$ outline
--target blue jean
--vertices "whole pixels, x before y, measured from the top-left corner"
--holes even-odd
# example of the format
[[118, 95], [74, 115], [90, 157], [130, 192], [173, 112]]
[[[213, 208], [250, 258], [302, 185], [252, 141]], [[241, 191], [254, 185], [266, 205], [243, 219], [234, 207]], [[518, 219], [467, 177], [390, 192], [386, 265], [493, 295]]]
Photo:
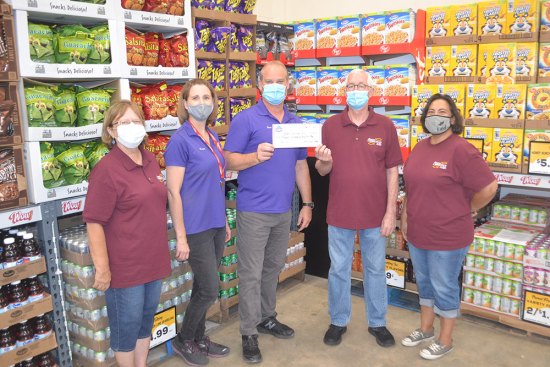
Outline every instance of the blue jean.
[[[328, 225], [329, 251], [331, 262], [329, 273], [329, 312], [332, 324], [338, 326], [345, 326], [349, 323], [351, 316], [351, 270], [353, 257], [355, 230], [341, 228]], [[369, 327], [379, 327], [386, 326], [387, 296], [385, 270], [385, 256], [386, 238], [381, 235], [379, 227], [359, 230], [359, 234], [363, 265], [363, 275], [364, 299]]]
[[110, 345], [112, 350], [116, 352], [128, 352], [134, 350], [138, 339], [150, 338], [155, 315], [160, 298], [162, 284], [162, 280], [158, 280], [135, 286], [126, 288], [110, 288], [105, 292], [107, 308], [111, 333]]
[[409, 250], [416, 278], [420, 301], [420, 305], [433, 308], [435, 313], [442, 317], [449, 318], [457, 318], [460, 314], [460, 292], [459, 277], [465, 257], [470, 246], [456, 250], [442, 251], [420, 249], [409, 242]]

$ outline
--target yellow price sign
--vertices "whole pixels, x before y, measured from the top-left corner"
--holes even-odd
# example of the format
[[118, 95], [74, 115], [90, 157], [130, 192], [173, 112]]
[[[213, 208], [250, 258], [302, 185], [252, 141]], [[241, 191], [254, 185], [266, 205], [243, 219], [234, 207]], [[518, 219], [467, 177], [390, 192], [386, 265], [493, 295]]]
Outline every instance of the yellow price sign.
[[154, 318], [154, 322], [151, 335], [150, 345], [150, 349], [157, 346], [170, 340], [176, 336], [176, 310], [174, 306], [170, 308], [156, 314]]
[[386, 259], [386, 283], [387, 285], [403, 289], [405, 288], [405, 281], [406, 263], [402, 261], [396, 260]]
[[530, 291], [525, 291], [525, 298], [523, 308], [523, 320], [532, 322], [546, 326], [550, 328], [550, 295], [547, 295]]
[[539, 174], [550, 175], [550, 142], [542, 141], [530, 141], [529, 165], [528, 170], [530, 174]]

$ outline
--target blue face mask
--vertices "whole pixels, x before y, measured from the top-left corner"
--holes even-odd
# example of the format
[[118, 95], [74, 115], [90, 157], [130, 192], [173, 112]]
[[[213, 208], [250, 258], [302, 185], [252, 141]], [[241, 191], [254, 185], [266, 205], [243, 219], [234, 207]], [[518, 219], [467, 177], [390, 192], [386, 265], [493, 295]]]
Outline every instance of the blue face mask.
[[275, 83], [271, 83], [273, 84], [268, 84], [264, 85], [262, 94], [262, 98], [266, 100], [269, 104], [274, 105], [278, 105], [282, 103], [285, 99], [286, 95], [286, 86], [281, 84]]
[[350, 108], [354, 110], [359, 110], [365, 107], [367, 104], [369, 100], [369, 95], [367, 90], [363, 91], [355, 90], [353, 91], [348, 91], [347, 94], [347, 103]]

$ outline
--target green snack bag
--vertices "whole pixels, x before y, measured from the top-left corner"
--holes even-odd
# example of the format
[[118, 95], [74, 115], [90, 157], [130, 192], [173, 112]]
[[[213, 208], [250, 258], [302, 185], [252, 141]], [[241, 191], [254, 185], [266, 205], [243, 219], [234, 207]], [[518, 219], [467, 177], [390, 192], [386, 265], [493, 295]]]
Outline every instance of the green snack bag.
[[30, 51], [30, 57], [32, 61], [50, 63], [55, 63], [55, 60], [53, 44], [53, 31], [48, 25], [38, 24], [29, 22], [28, 25], [29, 47]]
[[77, 116], [76, 103], [76, 94], [73, 87], [60, 86], [58, 91], [55, 93], [54, 106], [55, 112], [54, 116], [55, 118], [56, 126], [64, 127], [69, 126], [75, 126]]
[[103, 122], [104, 118], [104, 114], [109, 107], [111, 100], [111, 96], [114, 90], [110, 89], [88, 89], [78, 86], [76, 96], [78, 113], [77, 122], [77, 126], [84, 126]]
[[66, 142], [56, 142], [52, 144], [54, 150], [54, 154], [56, 157], [63, 152], [69, 149], [70, 147], [70, 143]]
[[54, 35], [54, 51], [57, 64], [58, 63], [69, 64], [74, 62], [78, 64], [85, 64], [92, 49], [93, 39], [92, 35], [89, 29], [81, 25], [64, 25], [56, 28]]
[[84, 153], [84, 148], [78, 144], [71, 144], [70, 148], [64, 151], [55, 158], [63, 165], [63, 175], [67, 185], [79, 184], [87, 178], [90, 170], [89, 165]]
[[26, 107], [27, 107], [28, 122], [31, 127], [55, 127], [54, 108], [53, 106], [54, 102], [54, 89], [44, 86], [34, 86], [32, 87], [25, 87], [24, 90]]
[[41, 161], [42, 173], [44, 187], [49, 188], [59, 187], [64, 185], [64, 178], [62, 174], [63, 173], [59, 161], [55, 157], [54, 150], [51, 143], [47, 142], [40, 142]]
[[106, 64], [111, 62], [110, 47], [110, 36], [109, 29], [107, 24], [103, 24], [90, 29], [94, 37], [91, 51], [88, 58], [88, 63], [93, 64]]
[[95, 166], [109, 151], [108, 147], [101, 141], [95, 141], [86, 143], [85, 156], [89, 163], [91, 169], [93, 169]]

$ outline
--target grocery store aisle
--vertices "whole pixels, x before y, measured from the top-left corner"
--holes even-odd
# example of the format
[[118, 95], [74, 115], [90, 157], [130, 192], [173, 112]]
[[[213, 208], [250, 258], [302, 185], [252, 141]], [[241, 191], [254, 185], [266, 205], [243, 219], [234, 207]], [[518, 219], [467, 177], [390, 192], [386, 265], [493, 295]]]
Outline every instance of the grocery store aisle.
[[[288, 340], [280, 340], [268, 335], [260, 334], [260, 346], [264, 361], [258, 366], [267, 367], [283, 366], [304, 367], [403, 366], [411, 367], [416, 366], [504, 366], [549, 366], [550, 356], [550, 339], [533, 337], [529, 338], [517, 331], [483, 320], [466, 317], [458, 321], [455, 335], [455, 349], [447, 356], [437, 361], [425, 361], [418, 355], [421, 347], [407, 348], [400, 345], [398, 341], [418, 325], [418, 313], [391, 306], [388, 313], [388, 326], [396, 338], [398, 344], [394, 347], [386, 349], [379, 347], [372, 336], [368, 334], [362, 298], [352, 296], [353, 308], [352, 320], [340, 346], [333, 347], [327, 346], [322, 342], [324, 333], [330, 322], [327, 310], [327, 280], [321, 278], [306, 276], [305, 282], [288, 284], [283, 285], [279, 291], [278, 308], [280, 321], [287, 323], [296, 330], [295, 338]], [[232, 352], [227, 358], [210, 360], [209, 366], [248, 366], [242, 359], [238, 315], [234, 314], [232, 319], [211, 332], [212, 340], [231, 346]], [[163, 367], [172, 367], [186, 365], [181, 359], [175, 357], [157, 365]]]

